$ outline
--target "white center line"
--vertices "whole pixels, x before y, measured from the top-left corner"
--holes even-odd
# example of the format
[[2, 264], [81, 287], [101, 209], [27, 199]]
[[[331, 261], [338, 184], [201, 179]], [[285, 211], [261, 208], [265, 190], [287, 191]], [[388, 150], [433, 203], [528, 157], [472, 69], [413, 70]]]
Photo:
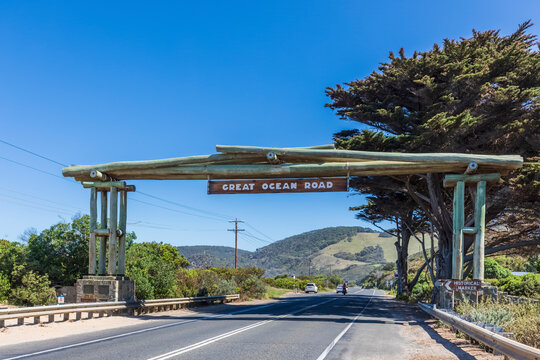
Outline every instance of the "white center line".
[[284, 318], [302, 311], [318, 306], [322, 305], [335, 300], [335, 298], [315, 304], [298, 309], [290, 313], [277, 316], [272, 319], [258, 322], [223, 334], [218, 335], [214, 337], [206, 339], [197, 343], [180, 348], [164, 354], [153, 357], [147, 360], [165, 360], [202, 347], [226, 338], [252, 329], [269, 323], [279, 319]]
[[77, 347], [100, 342], [115, 339], [146, 332], [175, 326], [183, 324], [190, 323], [232, 315], [251, 311], [276, 305], [278, 302], [270, 304], [254, 307], [224, 314], [216, 315], [197, 319], [189, 320], [185, 320], [169, 324], [152, 327], [111, 336], [73, 344], [68, 345], [44, 350], [40, 351], [3, 359], [4, 360], [14, 360], [53, 352], [66, 349]]
[[351, 327], [356, 320], [361, 316], [366, 309], [370, 303], [375, 293], [375, 290], [373, 290], [373, 294], [370, 297], [368, 302], [364, 307], [360, 313], [353, 319], [341, 333], [337, 335], [338, 336], [334, 339], [317, 359], [318, 360], [322, 360], [326, 358], [326, 357], [338, 342]]

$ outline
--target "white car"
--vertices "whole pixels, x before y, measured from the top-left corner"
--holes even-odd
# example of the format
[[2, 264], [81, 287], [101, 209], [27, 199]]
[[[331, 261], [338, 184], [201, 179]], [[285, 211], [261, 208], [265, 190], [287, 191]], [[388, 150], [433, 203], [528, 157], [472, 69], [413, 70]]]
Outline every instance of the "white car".
[[343, 293], [343, 285], [337, 285], [336, 289], [336, 293]]
[[305, 288], [305, 292], [307, 293], [311, 292], [316, 293], [318, 292], [318, 288], [316, 284], [312, 283], [308, 283]]

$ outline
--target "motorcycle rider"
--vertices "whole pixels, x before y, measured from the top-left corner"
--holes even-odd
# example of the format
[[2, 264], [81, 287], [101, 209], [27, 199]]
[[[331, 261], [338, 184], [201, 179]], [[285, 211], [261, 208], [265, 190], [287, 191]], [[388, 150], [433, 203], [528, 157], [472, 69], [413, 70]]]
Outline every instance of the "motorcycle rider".
[[343, 286], [343, 294], [345, 295], [347, 292], [347, 283], [344, 283]]

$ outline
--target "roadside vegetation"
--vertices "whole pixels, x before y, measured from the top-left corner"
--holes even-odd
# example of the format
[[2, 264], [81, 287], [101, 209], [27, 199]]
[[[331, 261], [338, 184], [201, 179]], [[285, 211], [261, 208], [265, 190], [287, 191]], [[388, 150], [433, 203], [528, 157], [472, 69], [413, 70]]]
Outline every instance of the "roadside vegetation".
[[[335, 289], [337, 285], [343, 284], [344, 282], [343, 278], [339, 275], [325, 275], [299, 276], [294, 279], [285, 273], [272, 278], [264, 278], [263, 280], [265, 284], [273, 288], [286, 289], [291, 292], [295, 288], [303, 291], [307, 284], [308, 283], [313, 283], [317, 285], [319, 292], [330, 291]], [[352, 282], [348, 282], [351, 286]]]
[[498, 303], [490, 299], [486, 299], [477, 305], [464, 302], [456, 306], [456, 312], [465, 316], [471, 321], [490, 324], [494, 326], [503, 328], [505, 332], [510, 332], [514, 334], [515, 340], [527, 345], [540, 348], [540, 303], [522, 303], [518, 304], [508, 303]]
[[[21, 242], [12, 242], [0, 239], [0, 302], [23, 306], [44, 305], [57, 302], [55, 288], [72, 285], [87, 272], [88, 256], [89, 216], [85, 215], [74, 219], [69, 223], [58, 223], [41, 232], [33, 231], [26, 233]], [[155, 242], [147, 243], [135, 243], [136, 235], [131, 232], [127, 238], [126, 265], [126, 275], [136, 282], [136, 298], [141, 299], [149, 299], [175, 297], [208, 296], [239, 293], [243, 299], [264, 297], [267, 289], [262, 279], [265, 270], [255, 267], [233, 269], [222, 267], [210, 267], [202, 269], [187, 269], [189, 262], [173, 245]]]

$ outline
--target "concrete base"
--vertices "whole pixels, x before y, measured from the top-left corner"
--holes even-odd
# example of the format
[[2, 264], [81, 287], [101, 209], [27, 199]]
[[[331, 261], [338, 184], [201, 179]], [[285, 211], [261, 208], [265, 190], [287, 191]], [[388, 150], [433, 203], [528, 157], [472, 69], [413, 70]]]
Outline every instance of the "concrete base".
[[126, 277], [120, 276], [83, 276], [83, 278], [78, 280], [75, 286], [76, 288], [76, 302], [89, 302], [134, 301], [135, 297], [135, 282]]
[[[438, 288], [438, 300], [437, 307], [444, 309], [452, 309], [452, 291], [447, 290], [442, 284], [437, 286]], [[471, 303], [476, 303], [476, 291], [454, 291], [454, 307], [460, 303], [465, 301]], [[497, 287], [492, 286], [488, 283], [483, 283], [482, 289], [478, 293], [478, 300], [480, 301], [487, 297], [491, 297], [497, 300]]]

